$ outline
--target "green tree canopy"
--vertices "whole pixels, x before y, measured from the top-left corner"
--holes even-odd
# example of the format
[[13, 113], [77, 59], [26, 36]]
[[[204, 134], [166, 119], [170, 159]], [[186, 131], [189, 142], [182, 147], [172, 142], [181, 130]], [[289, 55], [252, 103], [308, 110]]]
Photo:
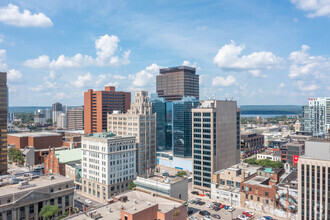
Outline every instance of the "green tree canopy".
[[272, 161], [268, 159], [264, 159], [258, 160], [255, 158], [251, 158], [249, 159], [245, 159], [244, 162], [252, 165], [257, 165], [266, 167], [277, 168], [283, 168], [283, 164], [282, 161]]
[[187, 175], [186, 171], [179, 171], [176, 173], [176, 176], [184, 177], [183, 176]]
[[24, 158], [20, 150], [16, 149], [15, 147], [11, 147], [10, 149], [9, 147], [8, 154], [9, 160], [10, 160], [17, 163], [24, 163]]
[[131, 182], [130, 183], [128, 187], [129, 190], [131, 190], [136, 187], [136, 183], [135, 185], [133, 181]]
[[41, 209], [41, 210], [39, 214], [41, 216], [45, 219], [50, 219], [56, 215], [59, 211], [59, 210], [58, 206], [54, 205], [49, 205], [49, 204], [45, 206]]

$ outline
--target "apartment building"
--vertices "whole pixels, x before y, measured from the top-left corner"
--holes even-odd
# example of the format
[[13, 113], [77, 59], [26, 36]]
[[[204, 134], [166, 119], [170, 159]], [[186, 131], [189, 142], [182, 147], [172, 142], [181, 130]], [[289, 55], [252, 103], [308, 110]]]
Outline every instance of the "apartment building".
[[107, 114], [111, 113], [115, 110], [119, 110], [125, 114], [130, 107], [131, 97], [131, 92], [119, 92], [115, 90], [115, 87], [110, 86], [106, 86], [104, 91], [94, 91], [91, 89], [84, 93], [84, 130], [87, 134], [107, 131]]
[[305, 142], [305, 155], [299, 157], [298, 164], [298, 219], [306, 220], [313, 219], [330, 219], [330, 147], [330, 142], [328, 138], [327, 139], [315, 138], [316, 139], [311, 139]]
[[132, 180], [136, 178], [136, 142], [134, 136], [117, 136], [112, 133], [109, 132], [105, 133], [97, 133], [91, 134], [82, 137], [82, 194], [95, 200], [104, 203], [108, 201], [114, 194], [125, 191]]
[[303, 106], [302, 113], [303, 113], [302, 118], [302, 130], [305, 131], [311, 132], [314, 136], [327, 134], [330, 128], [330, 97], [319, 97], [317, 98], [309, 98], [308, 102], [308, 106]]
[[139, 91], [135, 92], [134, 103], [131, 104], [131, 107], [125, 115], [121, 113], [116, 111], [111, 114], [108, 114], [108, 131], [114, 133], [118, 135], [132, 135], [136, 137], [137, 157], [137, 166], [136, 164], [137, 171], [137, 175], [141, 176], [145, 176], [151, 173], [155, 170], [156, 164], [156, 114], [152, 114], [152, 103], [149, 102], [148, 97], [148, 91]]
[[58, 216], [63, 214], [73, 206], [74, 186], [73, 181], [62, 176], [54, 174], [54, 175], [33, 176], [27, 173], [26, 174], [18, 177], [12, 176], [7, 176], [7, 178], [2, 178], [2, 183], [0, 186], [0, 219], [6, 220], [19, 219], [40, 219], [39, 213], [44, 206], [49, 204], [58, 206], [59, 210]]
[[83, 130], [84, 128], [84, 111], [83, 107], [79, 107], [81, 108], [75, 108], [67, 111], [67, 126], [68, 130]]
[[0, 72], [0, 123], [0, 174], [5, 174], [7, 171], [7, 117], [8, 97], [7, 76], [7, 72]]
[[224, 169], [238, 163], [240, 159], [240, 111], [237, 107], [236, 101], [222, 101], [215, 100], [211, 101], [202, 101], [197, 108], [192, 109], [193, 155], [193, 188], [207, 191], [211, 191], [211, 181], [215, 172], [219, 170]]
[[59, 115], [62, 113], [63, 107], [61, 103], [57, 102], [53, 104], [52, 107], [52, 120], [53, 124], [57, 124], [57, 120]]
[[196, 68], [184, 66], [177, 66], [179, 67], [164, 68], [160, 69], [160, 75], [156, 75], [156, 90], [159, 97], [164, 97], [167, 101], [171, 101], [180, 100], [184, 97], [190, 97], [188, 96], [196, 97], [197, 101], [199, 98], [199, 75], [196, 75]]

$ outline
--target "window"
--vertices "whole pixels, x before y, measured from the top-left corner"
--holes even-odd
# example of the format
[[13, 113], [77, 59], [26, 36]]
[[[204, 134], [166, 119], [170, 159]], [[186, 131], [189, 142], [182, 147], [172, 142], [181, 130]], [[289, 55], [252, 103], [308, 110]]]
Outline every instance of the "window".
[[50, 191], [52, 194], [54, 192], [54, 188], [51, 188]]
[[69, 195], [66, 195], [65, 198], [65, 206], [69, 206]]
[[257, 201], [259, 202], [260, 201], [260, 197], [257, 197]]
[[269, 204], [269, 202], [266, 198], [265, 203], [268, 204]]
[[250, 193], [252, 190], [252, 188], [250, 186], [249, 189]]
[[253, 196], [251, 194], [250, 199], [253, 200]]
[[33, 214], [34, 212], [34, 204], [30, 204], [29, 207], [29, 214]]
[[269, 192], [265, 192], [265, 196], [269, 196]]
[[248, 194], [246, 194], [246, 199], [248, 199]]

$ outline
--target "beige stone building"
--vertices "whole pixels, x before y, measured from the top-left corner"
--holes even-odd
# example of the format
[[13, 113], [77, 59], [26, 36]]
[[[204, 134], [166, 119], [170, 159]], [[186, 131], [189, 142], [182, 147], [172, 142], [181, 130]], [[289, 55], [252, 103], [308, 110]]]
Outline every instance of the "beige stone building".
[[111, 132], [106, 133], [94, 133], [82, 137], [82, 194], [94, 200], [104, 203], [114, 195], [125, 191], [132, 180], [136, 178], [136, 145], [134, 136], [117, 136]]
[[[41, 211], [42, 207], [48, 204], [58, 206], [60, 211], [57, 216], [64, 214], [71, 207], [73, 207], [74, 185], [72, 180], [66, 178], [60, 175], [55, 174], [53, 175], [44, 175], [33, 179], [29, 176], [23, 176], [19, 177], [22, 181], [18, 182], [18, 179], [7, 176], [9, 178], [3, 178], [0, 187], [0, 219], [4, 220], [21, 219], [40, 219], [39, 212]], [[12, 183], [16, 182], [16, 184]]]
[[135, 93], [134, 103], [131, 104], [131, 107], [126, 114], [114, 111], [112, 114], [108, 114], [108, 131], [115, 133], [118, 135], [132, 135], [136, 137], [137, 153], [136, 161], [137, 163], [136, 167], [138, 176], [147, 176], [147, 173], [153, 173], [156, 166], [156, 114], [152, 114], [152, 103], [149, 102], [148, 97], [148, 91], [140, 91]]

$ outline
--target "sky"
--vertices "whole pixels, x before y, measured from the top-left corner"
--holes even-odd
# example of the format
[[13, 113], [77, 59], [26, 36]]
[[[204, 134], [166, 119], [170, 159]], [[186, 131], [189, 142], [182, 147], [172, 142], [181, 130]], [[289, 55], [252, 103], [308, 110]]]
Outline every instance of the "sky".
[[156, 78], [160, 68], [184, 65], [195, 67], [200, 79], [200, 99], [236, 99], [239, 105], [306, 105], [309, 97], [324, 97], [330, 95], [330, 0], [199, 0], [156, 0], [152, 1], [96, 0], [46, 0], [12, 1], [1, 0], [0, 5], [0, 71], [8, 72], [9, 106], [49, 106], [57, 101], [70, 106], [83, 105], [83, 93], [89, 89], [102, 90], [106, 85], [116, 86], [117, 91], [133, 91], [145, 90], [155, 94]]

